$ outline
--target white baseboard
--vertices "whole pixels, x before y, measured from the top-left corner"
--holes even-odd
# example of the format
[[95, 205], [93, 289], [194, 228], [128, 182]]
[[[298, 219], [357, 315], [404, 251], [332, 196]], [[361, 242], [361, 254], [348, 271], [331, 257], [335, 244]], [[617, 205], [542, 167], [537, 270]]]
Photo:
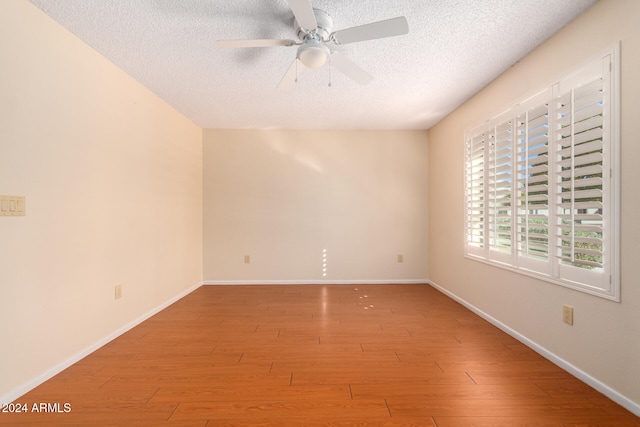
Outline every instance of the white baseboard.
[[62, 371], [90, 354], [98, 349], [164, 309], [192, 292], [204, 284], [201, 282], [184, 291], [157, 307], [130, 322], [97, 342], [86, 348], [33, 379], [0, 397], [0, 404], [12, 402]]
[[387, 279], [363, 280], [357, 279], [359, 280], [206, 280], [202, 283], [205, 285], [305, 285], [328, 284], [338, 284], [351, 285], [355, 284], [359, 285], [370, 284], [427, 284], [430, 282], [426, 279]]
[[640, 404], [633, 401], [602, 382], [545, 348], [529, 339], [481, 310], [468, 302], [433, 282], [434, 281], [427, 281], [430, 285], [461, 304], [473, 312], [516, 339], [531, 348], [538, 353], [555, 364], [573, 375], [634, 414], [640, 417]]

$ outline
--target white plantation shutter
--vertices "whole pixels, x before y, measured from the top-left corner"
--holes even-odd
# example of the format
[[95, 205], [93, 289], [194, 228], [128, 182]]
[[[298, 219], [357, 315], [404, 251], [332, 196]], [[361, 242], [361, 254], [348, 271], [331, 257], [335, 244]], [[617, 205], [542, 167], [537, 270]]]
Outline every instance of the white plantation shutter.
[[[506, 120], [499, 120], [489, 129], [487, 142], [488, 148], [488, 225], [490, 250], [494, 253], [491, 258], [501, 258], [501, 254], [511, 254], [513, 245], [512, 202], [512, 180], [513, 120]], [[512, 259], [508, 257], [504, 259]]]
[[555, 165], [554, 195], [556, 199], [556, 219], [557, 235], [555, 252], [558, 259], [557, 274], [567, 280], [598, 290], [614, 293], [611, 270], [613, 243], [617, 238], [613, 235], [614, 229], [611, 225], [613, 214], [612, 197], [615, 192], [612, 181], [611, 154], [614, 147], [611, 142], [612, 116], [612, 88], [610, 74], [610, 57], [605, 57], [602, 61], [582, 70], [581, 74], [566, 82], [561, 82], [554, 87], [555, 145], [554, 155]]
[[560, 257], [563, 263], [583, 267], [602, 268], [603, 208], [603, 117], [603, 83], [601, 78], [581, 88], [574, 89], [556, 99], [558, 111], [558, 141], [556, 152], [558, 157], [556, 195], [559, 201], [558, 210], [558, 223], [561, 233], [559, 240]]
[[466, 133], [466, 255], [563, 285], [619, 301], [619, 263], [617, 259], [619, 235], [619, 181], [616, 167], [619, 163], [617, 74], [618, 48], [614, 48], [562, 80], [511, 108], [505, 113]]
[[474, 251], [473, 247], [480, 249], [485, 247], [485, 190], [484, 185], [485, 161], [484, 157], [485, 143], [485, 132], [470, 137], [467, 141], [466, 180], [466, 241], [468, 250]]
[[540, 260], [547, 260], [549, 255], [549, 195], [548, 191], [549, 183], [549, 124], [548, 105], [544, 102], [516, 115], [517, 169], [516, 197], [518, 205], [517, 228], [517, 243], [519, 255]]

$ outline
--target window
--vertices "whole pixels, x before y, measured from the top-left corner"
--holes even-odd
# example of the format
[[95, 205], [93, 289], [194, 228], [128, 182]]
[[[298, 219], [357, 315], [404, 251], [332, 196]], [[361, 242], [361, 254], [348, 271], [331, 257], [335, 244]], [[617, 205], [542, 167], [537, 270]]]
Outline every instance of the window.
[[617, 73], [619, 53], [617, 45], [575, 72], [465, 133], [465, 252], [466, 256], [606, 298], [619, 301], [619, 268], [618, 253], [619, 231], [619, 154], [618, 109], [619, 89]]

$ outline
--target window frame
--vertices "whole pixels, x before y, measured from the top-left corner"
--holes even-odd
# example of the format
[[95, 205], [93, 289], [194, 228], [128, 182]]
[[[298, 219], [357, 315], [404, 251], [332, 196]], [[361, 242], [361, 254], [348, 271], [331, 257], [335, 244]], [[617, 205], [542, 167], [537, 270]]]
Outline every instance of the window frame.
[[[464, 192], [464, 257], [614, 301], [620, 302], [620, 55], [619, 42], [580, 66], [495, 114], [481, 124], [468, 128], [464, 134], [464, 168], [463, 172]], [[559, 104], [570, 90], [572, 106], [573, 94], [599, 79], [603, 83], [601, 108], [603, 113], [592, 115], [604, 117], [601, 135], [593, 140], [601, 143], [602, 161], [595, 164], [601, 168], [600, 188], [596, 187], [593, 202], [600, 191], [602, 207], [597, 213], [603, 218], [590, 228], [600, 232], [602, 244], [596, 247], [599, 257], [589, 259], [601, 262], [602, 267], [574, 257], [575, 226], [584, 222], [566, 219], [565, 200], [570, 193], [571, 207], [569, 212], [576, 212], [579, 198], [576, 188], [589, 189], [587, 185], [580, 187], [575, 182], [586, 177], [572, 172], [568, 183], [566, 170], [575, 169], [580, 158], [573, 142], [575, 135], [574, 128], [580, 119], [571, 112], [571, 116], [560, 115]], [[526, 112], [546, 107], [546, 124], [543, 115], [531, 122], [533, 126], [547, 126], [549, 130], [538, 133], [536, 137], [542, 136], [541, 143], [530, 142], [528, 130], [524, 138], [519, 129]], [[520, 244], [527, 245], [528, 240], [522, 240], [523, 230], [530, 229], [531, 224], [539, 224], [537, 237], [546, 253], [537, 258], [523, 253]], [[523, 168], [517, 164], [538, 159], [540, 182], [542, 191], [532, 191], [530, 164]], [[571, 120], [570, 168], [560, 164], [566, 164], [566, 140], [561, 136], [568, 132], [561, 122]], [[540, 203], [542, 214], [536, 216], [540, 222], [530, 221], [527, 212], [533, 212], [534, 203]], [[532, 199], [538, 198], [539, 202], [522, 201], [533, 192]], [[503, 144], [510, 144], [510, 153], [506, 154]], [[511, 126], [510, 135], [503, 130]], [[567, 259], [567, 252], [571, 252], [571, 259]], [[509, 196], [504, 192], [510, 186]], [[522, 187], [521, 177], [526, 181]], [[505, 241], [508, 234], [511, 242]], [[598, 177], [599, 172], [590, 176]]]

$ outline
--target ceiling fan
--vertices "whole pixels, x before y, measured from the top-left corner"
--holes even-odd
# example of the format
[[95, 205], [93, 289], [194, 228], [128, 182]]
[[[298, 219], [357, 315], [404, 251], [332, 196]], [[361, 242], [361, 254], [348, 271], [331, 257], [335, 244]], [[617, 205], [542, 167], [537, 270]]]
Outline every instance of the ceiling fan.
[[297, 80], [299, 63], [305, 68], [318, 69], [328, 63], [356, 82], [363, 85], [369, 83], [373, 78], [370, 74], [338, 52], [331, 50], [328, 45], [333, 44], [339, 45], [408, 34], [408, 23], [404, 16], [339, 30], [333, 32], [333, 20], [329, 14], [322, 10], [313, 8], [310, 0], [287, 0], [294, 16], [294, 25], [299, 41], [287, 39], [224, 40], [218, 40], [215, 45], [220, 48], [282, 47], [298, 46], [296, 58], [277, 87], [284, 88], [291, 87]]

